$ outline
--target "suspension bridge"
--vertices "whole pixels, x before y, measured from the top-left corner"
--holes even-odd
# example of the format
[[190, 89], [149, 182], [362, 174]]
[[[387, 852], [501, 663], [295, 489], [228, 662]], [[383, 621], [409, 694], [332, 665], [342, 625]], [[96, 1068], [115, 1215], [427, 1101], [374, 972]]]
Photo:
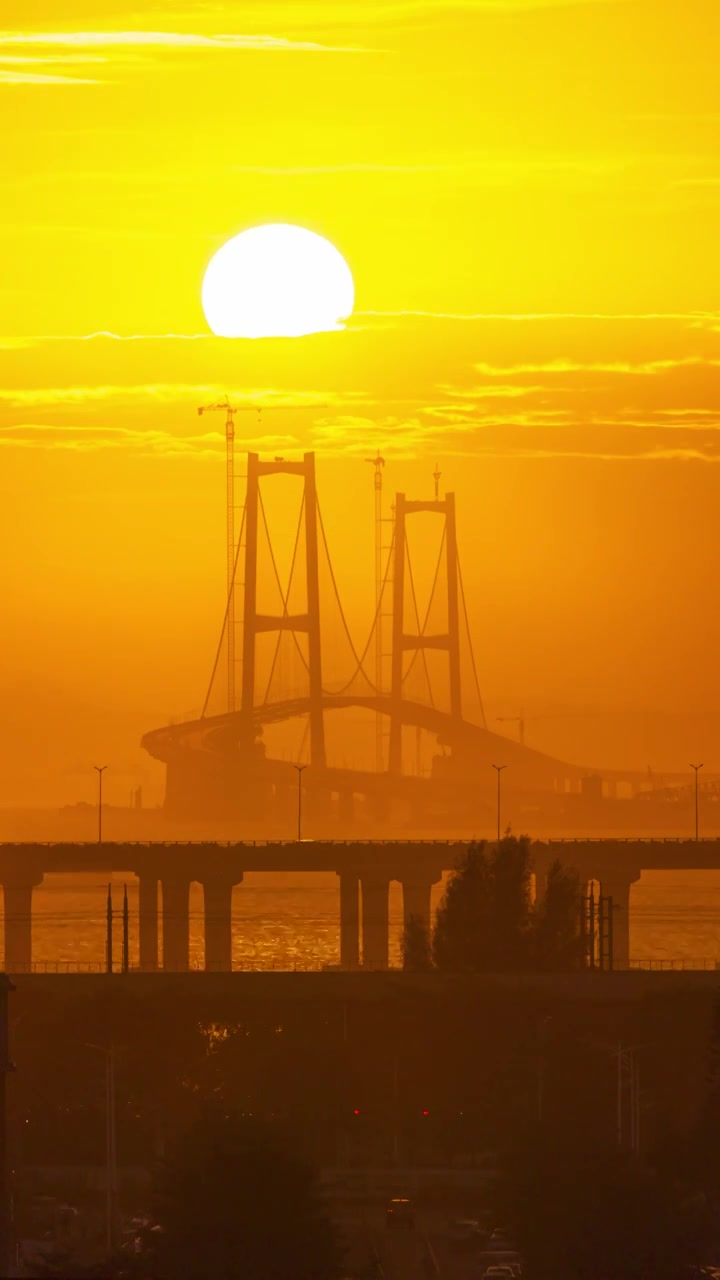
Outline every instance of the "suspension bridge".
[[[422, 825], [432, 820], [475, 825], [483, 809], [494, 812], [492, 762], [512, 764], [514, 788], [527, 792], [573, 789], [587, 771], [554, 759], [490, 731], [486, 723], [459, 553], [454, 493], [440, 494], [437, 470], [434, 497], [426, 500], [395, 494], [392, 519], [383, 520], [381, 502], [376, 500], [375, 611], [361, 645], [353, 638], [318, 497], [314, 453], [306, 453], [302, 460], [266, 459], [249, 452], [239, 537], [233, 535], [234, 499], [229, 497], [228, 586], [224, 616], [202, 713], [195, 718], [155, 729], [143, 737], [144, 749], [167, 766], [165, 811], [174, 819], [241, 819], [245, 827], [286, 825], [295, 805], [299, 764], [309, 766], [301, 782], [315, 833], [351, 829], [356, 823]], [[283, 575], [261, 482], [292, 476], [300, 485], [297, 521], [287, 575]], [[328, 748], [329, 716], [353, 710], [374, 727], [376, 753], [349, 764]], [[412, 552], [411, 528], [422, 520], [434, 522], [437, 549], [428, 565], [426, 527], [420, 566]], [[265, 741], [274, 726], [301, 725], [299, 742], [274, 754]], [[348, 670], [328, 681], [325, 671], [329, 644], [335, 669], [343, 647]], [[290, 666], [301, 687], [288, 690], [286, 674]], [[390, 633], [389, 651], [384, 653], [383, 622]], [[380, 461], [374, 458], [377, 496]], [[384, 527], [389, 526], [388, 545], [382, 546]]]

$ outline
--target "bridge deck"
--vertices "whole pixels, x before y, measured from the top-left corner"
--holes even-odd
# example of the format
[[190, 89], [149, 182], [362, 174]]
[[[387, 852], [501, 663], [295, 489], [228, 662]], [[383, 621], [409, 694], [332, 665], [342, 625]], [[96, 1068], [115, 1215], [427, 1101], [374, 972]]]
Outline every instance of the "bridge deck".
[[[173, 842], [70, 842], [66, 843], [14, 842], [0, 843], [0, 877], [13, 869], [32, 868], [47, 873], [165, 870], [185, 868], [210, 872], [226, 869], [250, 872], [329, 872], [382, 870], [403, 877], [415, 867], [439, 872], [451, 870], [472, 842], [431, 840], [347, 841], [307, 841]], [[627, 870], [638, 876], [642, 870], [720, 870], [720, 839], [689, 840], [673, 839], [658, 840], [632, 838], [535, 841], [531, 847], [536, 863], [544, 865], [555, 859], [589, 873], [595, 868]]]

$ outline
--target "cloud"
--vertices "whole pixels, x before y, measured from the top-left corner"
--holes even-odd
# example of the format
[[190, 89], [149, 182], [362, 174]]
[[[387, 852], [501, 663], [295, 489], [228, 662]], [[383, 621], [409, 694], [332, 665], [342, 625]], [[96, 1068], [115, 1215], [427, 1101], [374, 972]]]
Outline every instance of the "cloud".
[[71, 85], [78, 86], [98, 85], [103, 83], [96, 79], [75, 77], [69, 76], [21, 71], [7, 70], [0, 67], [0, 85], [53, 86]]
[[169, 332], [160, 334], [131, 334], [123, 335], [108, 331], [96, 331], [88, 334], [66, 334], [12, 335], [0, 336], [0, 350], [21, 350], [54, 343], [77, 343], [93, 342], [97, 340], [107, 340], [113, 342], [202, 341], [212, 340], [219, 341], [232, 341], [223, 339], [216, 339], [212, 333], [181, 334]]
[[[651, 376], [672, 371], [680, 368], [705, 367], [720, 367], [720, 360], [696, 356], [687, 356], [678, 358], [657, 360], [636, 363], [621, 361], [597, 362], [579, 362], [560, 359], [541, 363], [524, 363], [507, 366], [496, 366], [485, 363], [478, 363], [473, 366], [476, 371], [487, 376], [501, 376], [598, 372], [622, 375]], [[472, 396], [475, 392], [462, 389], [453, 391], [447, 388], [449, 394]]]
[[63, 48], [71, 51], [88, 48], [125, 49], [226, 50], [247, 50], [273, 52], [363, 52], [359, 48], [348, 46], [331, 46], [307, 40], [292, 40], [284, 37], [261, 34], [224, 33], [212, 34], [160, 31], [127, 30], [123, 31], [41, 32], [6, 31], [0, 31], [0, 49], [22, 47]]
[[530, 312], [524, 313], [450, 312], [416, 309], [397, 309], [393, 310], [356, 310], [352, 315], [361, 317], [394, 318], [415, 318], [435, 320], [466, 321], [501, 321], [522, 322], [579, 320], [586, 321], [677, 321], [704, 323], [720, 323], [720, 312], [699, 311], [679, 312], [618, 313], [580, 312]]
[[102, 403], [110, 405], [137, 404], [152, 402], [156, 404], [190, 401], [195, 404], [222, 403], [226, 396], [241, 409], [249, 411], [288, 408], [312, 410], [357, 403], [373, 403], [363, 392], [263, 387], [227, 388], [212, 384], [189, 384], [168, 382], [141, 384], [107, 384], [59, 387], [0, 388], [0, 402], [16, 408], [78, 406]]
[[[83, 453], [120, 450], [144, 456], [185, 457], [194, 459], [206, 457], [215, 459], [226, 450], [224, 432], [212, 431], [186, 436], [178, 436], [166, 430], [119, 427], [87, 426], [79, 424], [59, 425], [44, 423], [24, 423], [0, 428], [0, 448], [36, 449]], [[267, 434], [247, 439], [247, 447], [260, 450], [292, 449], [297, 447], [297, 439], [290, 435]]]

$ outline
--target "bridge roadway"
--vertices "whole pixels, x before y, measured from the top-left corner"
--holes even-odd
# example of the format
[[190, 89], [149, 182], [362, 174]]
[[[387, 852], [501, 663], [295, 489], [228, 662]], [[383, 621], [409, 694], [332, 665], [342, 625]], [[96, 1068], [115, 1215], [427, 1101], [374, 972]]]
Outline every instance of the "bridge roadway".
[[[402, 884], [405, 921], [416, 916], [429, 926], [432, 885], [454, 867], [470, 841], [307, 841], [275, 842], [18, 843], [0, 844], [0, 882], [3, 887], [6, 972], [25, 973], [32, 967], [32, 896], [46, 874], [76, 872], [133, 873], [139, 881], [139, 939], [140, 969], [151, 972], [159, 969], [159, 884], [162, 888], [163, 969], [176, 972], [189, 969], [189, 891], [191, 882], [200, 882], [204, 890], [205, 968], [222, 972], [232, 970], [232, 891], [247, 872], [334, 872], [339, 879], [340, 959], [342, 969], [359, 969], [362, 937], [362, 968], [376, 970], [388, 967], [388, 890], [391, 879]], [[584, 881], [600, 881], [603, 893], [612, 897], [614, 909], [614, 966], [629, 967], [630, 888], [644, 870], [720, 870], [720, 840], [641, 840], [595, 839], [534, 842], [532, 847], [537, 895], [541, 899], [548, 868], [556, 858], [577, 870]]]

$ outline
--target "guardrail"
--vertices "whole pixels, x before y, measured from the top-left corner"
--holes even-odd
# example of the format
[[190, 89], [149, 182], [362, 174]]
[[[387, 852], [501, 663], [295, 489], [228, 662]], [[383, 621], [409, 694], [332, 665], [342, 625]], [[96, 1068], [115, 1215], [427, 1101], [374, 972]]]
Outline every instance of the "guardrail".
[[680, 958], [642, 958], [630, 960], [630, 968], [634, 970], [657, 971], [713, 971], [720, 970], [720, 959], [708, 958], [678, 957]]

